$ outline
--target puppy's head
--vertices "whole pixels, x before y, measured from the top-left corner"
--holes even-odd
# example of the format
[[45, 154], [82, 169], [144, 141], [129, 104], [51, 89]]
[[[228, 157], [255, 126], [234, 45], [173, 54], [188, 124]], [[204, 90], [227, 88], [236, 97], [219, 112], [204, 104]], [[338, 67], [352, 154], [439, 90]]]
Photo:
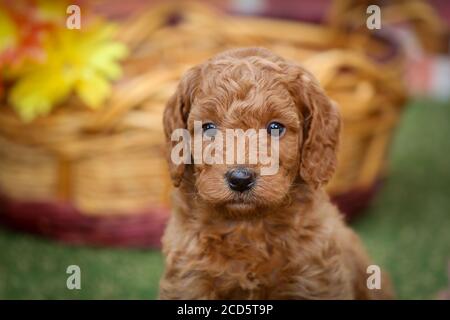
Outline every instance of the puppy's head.
[[[338, 111], [310, 73], [301, 67], [289, 62], [265, 49], [257, 48], [231, 50], [221, 54], [202, 64], [191, 69], [183, 76], [175, 93], [168, 102], [164, 115], [164, 125], [171, 177], [176, 187], [186, 179], [186, 166], [191, 166], [188, 171], [199, 200], [232, 213], [247, 214], [258, 210], [279, 206], [287, 199], [294, 186], [301, 184], [315, 190], [331, 178], [336, 165], [336, 153], [340, 123]], [[172, 131], [185, 128], [191, 138], [191, 151], [195, 149], [194, 140], [200, 138], [202, 150], [207, 150], [219, 135], [227, 141], [214, 147], [211, 155], [223, 155], [223, 163], [209, 163], [195, 161], [191, 164], [175, 164], [170, 156], [177, 142], [171, 139]], [[231, 147], [228, 140], [230, 129], [239, 129], [243, 132], [266, 133], [268, 150], [277, 145], [279, 152], [267, 152], [270, 157], [276, 156], [277, 170], [272, 174], [262, 175], [264, 165], [260, 161], [252, 162], [250, 154], [256, 152], [257, 160], [262, 148], [252, 149], [249, 134], [243, 149], [239, 150], [237, 140]], [[202, 123], [202, 131], [194, 130], [195, 123]], [[235, 162], [225, 161], [230, 152], [234, 153], [231, 158]], [[237, 155], [244, 155], [244, 162], [238, 162]]]

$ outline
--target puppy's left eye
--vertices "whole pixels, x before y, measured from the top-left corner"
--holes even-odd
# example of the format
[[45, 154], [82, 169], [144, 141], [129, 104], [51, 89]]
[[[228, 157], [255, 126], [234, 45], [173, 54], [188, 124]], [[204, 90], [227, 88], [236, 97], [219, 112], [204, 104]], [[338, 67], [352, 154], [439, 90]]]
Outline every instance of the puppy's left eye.
[[206, 136], [210, 137], [214, 137], [216, 135], [217, 131], [217, 127], [214, 123], [208, 122], [210, 123], [204, 123], [202, 126], [203, 132]]
[[286, 129], [283, 124], [282, 124], [278, 122], [272, 122], [268, 124], [267, 129], [268, 134], [273, 136], [275, 137], [279, 137], [283, 136], [286, 130]]

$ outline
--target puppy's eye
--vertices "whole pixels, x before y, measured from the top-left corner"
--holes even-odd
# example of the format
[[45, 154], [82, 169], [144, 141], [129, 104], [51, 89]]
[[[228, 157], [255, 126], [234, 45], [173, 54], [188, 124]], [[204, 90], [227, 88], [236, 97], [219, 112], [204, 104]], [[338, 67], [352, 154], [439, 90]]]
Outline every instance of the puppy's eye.
[[279, 137], [283, 136], [286, 130], [286, 128], [280, 123], [275, 121], [268, 124], [267, 129], [268, 134], [273, 136], [275, 137]]
[[217, 128], [215, 124], [213, 123], [204, 123], [202, 126], [203, 132], [206, 136], [211, 137], [215, 136], [217, 132]]

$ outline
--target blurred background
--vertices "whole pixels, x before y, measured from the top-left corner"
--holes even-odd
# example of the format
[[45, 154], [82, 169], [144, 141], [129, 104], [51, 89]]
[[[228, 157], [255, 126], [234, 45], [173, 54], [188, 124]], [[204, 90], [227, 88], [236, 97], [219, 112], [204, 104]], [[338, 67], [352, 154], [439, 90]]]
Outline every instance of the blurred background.
[[[443, 0], [418, 1], [285, 0], [181, 1], [92, 1], [0, 0], [0, 299], [155, 299], [163, 266], [159, 240], [170, 212], [171, 185], [163, 153], [162, 111], [180, 76], [188, 68], [225, 49], [246, 46], [263, 46], [304, 65], [314, 73], [329, 95], [339, 103], [344, 123], [338, 169], [326, 190], [362, 238], [375, 262], [391, 275], [399, 299], [450, 299], [450, 163], [447, 158], [450, 150], [450, 2]], [[69, 265], [78, 265], [81, 270], [81, 290], [69, 290], [66, 285]]]

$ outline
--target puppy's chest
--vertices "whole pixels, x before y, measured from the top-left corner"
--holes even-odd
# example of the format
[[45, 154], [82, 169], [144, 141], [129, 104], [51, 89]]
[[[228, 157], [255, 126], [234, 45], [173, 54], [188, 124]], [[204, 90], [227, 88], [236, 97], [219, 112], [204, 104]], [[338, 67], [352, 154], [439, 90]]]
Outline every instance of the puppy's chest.
[[289, 264], [289, 259], [291, 254], [288, 249], [277, 243], [268, 241], [262, 236], [260, 237], [253, 235], [235, 233], [233, 234], [224, 235], [219, 239], [211, 239], [205, 243], [204, 252], [208, 254], [208, 272], [213, 279], [215, 288], [219, 290], [224, 289], [224, 298], [227, 298], [227, 292], [232, 292], [233, 296], [250, 292], [262, 292], [271, 287], [276, 286], [279, 281], [284, 267]]
[[217, 298], [226, 299], [255, 299], [282, 298], [304, 298], [315, 296], [314, 287], [340, 287], [343, 281], [339, 257], [339, 251], [333, 241], [329, 237], [319, 236], [324, 233], [315, 229], [311, 232], [302, 232], [296, 229], [292, 230], [287, 229], [282, 232], [257, 228], [251, 229], [237, 230], [227, 233], [221, 233], [213, 232], [204, 234], [198, 249], [202, 251], [201, 257], [198, 261], [198, 265], [212, 282]]

